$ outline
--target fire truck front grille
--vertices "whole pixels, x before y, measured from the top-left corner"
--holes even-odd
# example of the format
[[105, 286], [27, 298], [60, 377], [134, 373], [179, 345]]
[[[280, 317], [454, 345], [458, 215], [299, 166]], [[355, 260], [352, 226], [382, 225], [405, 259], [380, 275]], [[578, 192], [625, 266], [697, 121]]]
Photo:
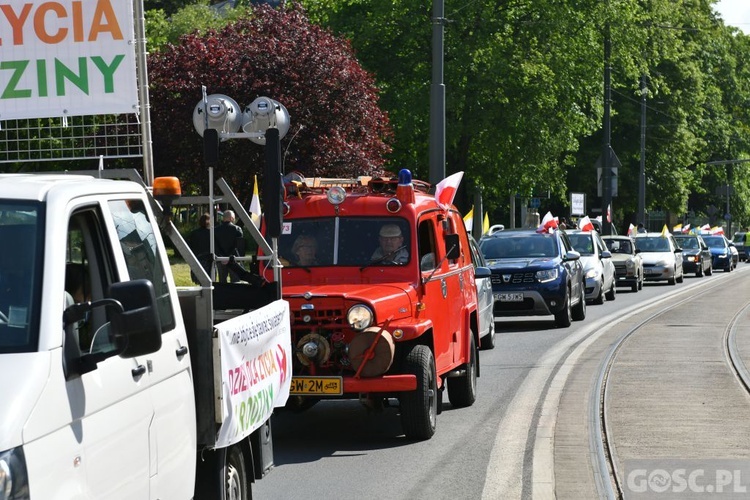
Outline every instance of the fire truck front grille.
[[[320, 327], [337, 329], [344, 326], [345, 320], [343, 310], [339, 309], [317, 309], [313, 310], [292, 311], [293, 321], [293, 327], [300, 328], [311, 327], [315, 326]], [[304, 318], [308, 318], [307, 322]]]

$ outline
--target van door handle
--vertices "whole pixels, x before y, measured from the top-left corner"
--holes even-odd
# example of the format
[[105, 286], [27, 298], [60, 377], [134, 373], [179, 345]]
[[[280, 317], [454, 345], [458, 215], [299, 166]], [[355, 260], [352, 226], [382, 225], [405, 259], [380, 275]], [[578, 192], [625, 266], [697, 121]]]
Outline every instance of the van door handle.
[[187, 354], [188, 350], [187, 346], [180, 346], [176, 351], [176, 355], [179, 359], [180, 358]]
[[132, 375], [134, 379], [139, 377], [146, 373], [146, 367], [143, 365], [138, 365], [137, 367], [131, 370]]

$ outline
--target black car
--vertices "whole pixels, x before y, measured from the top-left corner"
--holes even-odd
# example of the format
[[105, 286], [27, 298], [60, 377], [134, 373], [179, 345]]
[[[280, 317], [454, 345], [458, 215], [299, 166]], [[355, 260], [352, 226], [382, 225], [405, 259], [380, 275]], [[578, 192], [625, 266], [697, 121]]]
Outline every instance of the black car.
[[701, 277], [705, 275], [711, 275], [713, 269], [711, 252], [701, 235], [680, 234], [680, 235], [675, 234], [674, 238], [678, 245], [682, 248], [683, 264], [683, 273], [695, 273], [696, 277]]
[[546, 315], [554, 315], [556, 325], [563, 327], [569, 326], [572, 320], [582, 320], [586, 317], [585, 279], [579, 253], [574, 251], [564, 231], [555, 230], [550, 233], [540, 233], [533, 230], [507, 230], [484, 236], [480, 241], [480, 248], [492, 273], [491, 277], [494, 296], [494, 313], [495, 317]]

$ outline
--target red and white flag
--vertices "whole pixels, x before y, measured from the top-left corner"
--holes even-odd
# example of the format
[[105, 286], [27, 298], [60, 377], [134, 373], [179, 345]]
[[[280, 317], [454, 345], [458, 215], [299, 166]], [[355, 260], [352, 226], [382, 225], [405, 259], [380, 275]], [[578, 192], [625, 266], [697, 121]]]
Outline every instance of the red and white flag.
[[611, 215], [611, 205], [608, 205], [606, 213], [606, 218], [608, 223], [610, 223], [612, 222]]
[[684, 233], [688, 233], [691, 226], [689, 223], [685, 225], [682, 228], [681, 232]]
[[436, 185], [435, 198], [439, 205], [445, 210], [446, 210], [452, 205], [454, 198], [463, 176], [463, 171], [460, 171], [445, 178]]
[[719, 226], [716, 226], [710, 229], [710, 234], [713, 235], [725, 235], [723, 227]]
[[700, 231], [703, 232], [709, 232], [711, 228], [709, 224], [704, 224], [704, 225], [700, 227]]
[[585, 216], [578, 220], [578, 228], [582, 231], [594, 231], [595, 227], [588, 216]]
[[558, 218], [552, 216], [551, 212], [548, 211], [546, 215], [542, 219], [541, 223], [537, 229], [536, 232], [540, 233], [551, 232], [558, 227]]
[[629, 227], [627, 233], [628, 236], [630, 236], [634, 234], [636, 234], [636, 227], [631, 223], [630, 222]]

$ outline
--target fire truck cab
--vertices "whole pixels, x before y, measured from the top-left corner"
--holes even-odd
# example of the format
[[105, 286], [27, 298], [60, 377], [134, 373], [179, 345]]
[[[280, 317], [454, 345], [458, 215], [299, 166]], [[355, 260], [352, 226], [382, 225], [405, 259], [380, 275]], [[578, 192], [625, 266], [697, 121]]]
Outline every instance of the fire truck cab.
[[471, 406], [476, 398], [476, 379], [479, 373], [476, 285], [469, 242], [461, 214], [454, 206], [441, 207], [428, 191], [430, 184], [412, 179], [409, 170], [401, 170], [399, 178], [305, 179], [301, 177], [285, 182], [284, 213], [278, 245], [283, 295], [290, 305], [293, 357], [293, 377], [289, 403], [301, 410], [322, 399], [360, 399], [365, 405], [378, 407], [398, 399], [403, 433], [411, 439], [428, 439], [435, 433], [436, 417], [442, 406], [443, 389], [447, 386], [448, 398], [453, 407]]

